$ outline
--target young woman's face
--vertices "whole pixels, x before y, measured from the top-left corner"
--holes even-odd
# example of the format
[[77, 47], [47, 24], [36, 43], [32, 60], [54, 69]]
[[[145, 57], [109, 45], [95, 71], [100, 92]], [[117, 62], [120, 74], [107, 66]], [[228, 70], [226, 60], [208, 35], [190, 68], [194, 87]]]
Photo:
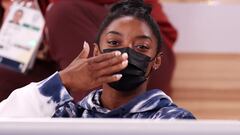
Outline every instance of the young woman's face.
[[[161, 63], [161, 56], [157, 54], [157, 40], [155, 36], [149, 26], [144, 22], [140, 20], [133, 17], [131, 17], [125, 16], [127, 17], [122, 17], [113, 21], [103, 32], [101, 36], [100, 35], [100, 40], [99, 44], [101, 52], [105, 49], [121, 48], [125, 48], [128, 47], [133, 49], [137, 52], [141, 53], [150, 57], [153, 61], [149, 63], [148, 70], [147, 68], [146, 76], [148, 76], [152, 69], [156, 70], [160, 67]], [[99, 53], [94, 53], [97, 54]]]
[[133, 17], [122, 17], [120, 18], [115, 20], [105, 29], [100, 38], [100, 42], [99, 44], [101, 51], [105, 49], [114, 48], [123, 48], [128, 47], [133, 49], [138, 52], [153, 58], [156, 56], [157, 50], [157, 40], [156, 38], [149, 27], [146, 23]]

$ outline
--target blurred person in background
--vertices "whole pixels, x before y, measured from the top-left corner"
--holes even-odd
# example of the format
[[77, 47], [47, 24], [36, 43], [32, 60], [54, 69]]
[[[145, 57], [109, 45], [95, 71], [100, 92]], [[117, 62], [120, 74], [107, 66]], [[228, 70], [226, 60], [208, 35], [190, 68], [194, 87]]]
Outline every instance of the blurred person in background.
[[[119, 0], [53, 0], [51, 5], [45, 15], [46, 17], [46, 25], [47, 53], [51, 60], [48, 64], [44, 61], [40, 64], [36, 63], [34, 69], [25, 75], [19, 74], [12, 71], [6, 71], [6, 69], [0, 69], [0, 76], [6, 76], [8, 77], [0, 80], [0, 85], [3, 86], [1, 91], [5, 91], [7, 93], [1, 97], [2, 99], [6, 97], [12, 90], [25, 85], [30, 82], [37, 81], [42, 79], [51, 73], [55, 70], [59, 70], [63, 69], [78, 55], [82, 48], [83, 48], [81, 44], [83, 41], [87, 41], [92, 44], [95, 40], [95, 36], [100, 25], [103, 19], [107, 15], [108, 11], [112, 4]], [[153, 72], [152, 76], [152, 80], [150, 80], [149, 88], [161, 88], [165, 92], [171, 96], [171, 89], [170, 84], [175, 64], [175, 60], [172, 48], [177, 36], [177, 33], [173, 26], [172, 26], [163, 12], [162, 8], [158, 0], [145, 0], [145, 2], [152, 5], [153, 7], [152, 15], [157, 22], [160, 27], [161, 32], [164, 40], [165, 45], [163, 48], [163, 55], [162, 64], [160, 70]], [[77, 94], [74, 94], [76, 99], [81, 99], [86, 93], [81, 92]], [[42, 59], [50, 59], [46, 57]], [[90, 48], [94, 48], [91, 45]], [[2, 73], [1, 70], [5, 70]]]

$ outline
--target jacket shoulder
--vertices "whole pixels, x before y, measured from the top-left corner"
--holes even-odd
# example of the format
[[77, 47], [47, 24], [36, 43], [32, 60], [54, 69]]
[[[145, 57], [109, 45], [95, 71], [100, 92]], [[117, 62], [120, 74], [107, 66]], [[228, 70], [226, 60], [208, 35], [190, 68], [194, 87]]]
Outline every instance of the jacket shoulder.
[[189, 111], [185, 109], [177, 107], [177, 106], [174, 105], [169, 107], [164, 107], [158, 110], [156, 114], [155, 112], [154, 118], [157, 119], [157, 118], [162, 119], [196, 119], [194, 115]]

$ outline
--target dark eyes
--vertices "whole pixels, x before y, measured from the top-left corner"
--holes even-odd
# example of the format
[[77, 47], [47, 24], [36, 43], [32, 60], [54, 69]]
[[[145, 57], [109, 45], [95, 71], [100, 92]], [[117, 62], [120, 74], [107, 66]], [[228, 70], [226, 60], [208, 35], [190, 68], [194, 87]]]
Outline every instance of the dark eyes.
[[[150, 49], [148, 44], [141, 43], [143, 44], [139, 43], [137, 43], [132, 47], [137, 51], [144, 52]], [[120, 47], [121, 46], [121, 42], [116, 40], [109, 40], [111, 41], [107, 41], [107, 43], [109, 46], [116, 47]]]
[[144, 51], [145, 51], [149, 49], [149, 46], [145, 45], [136, 45], [135, 47], [141, 51], [141, 50]]
[[111, 46], [119, 46], [120, 45], [119, 41], [115, 41], [114, 40], [110, 41], [107, 41], [107, 43]]

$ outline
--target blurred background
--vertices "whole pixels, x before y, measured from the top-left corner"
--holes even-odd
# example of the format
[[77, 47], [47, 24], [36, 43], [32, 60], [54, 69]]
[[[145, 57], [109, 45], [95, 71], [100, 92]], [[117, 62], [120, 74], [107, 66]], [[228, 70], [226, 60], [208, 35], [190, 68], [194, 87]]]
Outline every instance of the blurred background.
[[176, 56], [177, 65], [176, 66], [172, 83], [173, 91], [172, 97], [177, 104], [186, 108], [193, 112], [199, 119], [240, 119], [240, 24], [240, 0], [162, 0], [164, 11], [178, 31], [178, 39], [174, 49]]

